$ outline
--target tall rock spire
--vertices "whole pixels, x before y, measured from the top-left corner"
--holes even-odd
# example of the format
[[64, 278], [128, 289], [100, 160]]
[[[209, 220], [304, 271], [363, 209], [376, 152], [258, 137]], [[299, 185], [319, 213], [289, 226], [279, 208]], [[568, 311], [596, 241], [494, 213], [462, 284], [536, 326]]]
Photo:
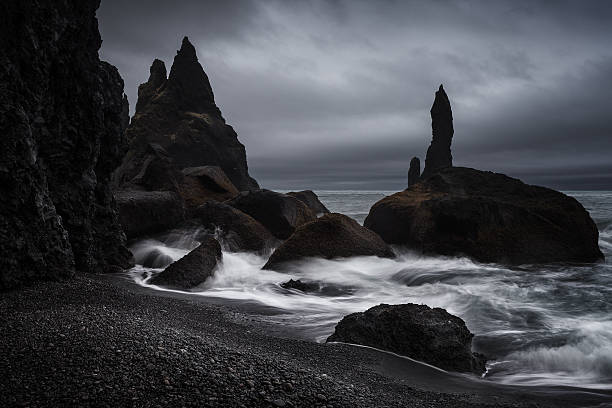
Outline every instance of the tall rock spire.
[[155, 59], [150, 68], [150, 75], [148, 81], [140, 85], [138, 89], [138, 99], [136, 105], [136, 112], [142, 111], [156, 93], [158, 88], [159, 88], [166, 82], [167, 76], [166, 68], [164, 62], [158, 59]]
[[423, 179], [430, 176], [438, 170], [443, 168], [452, 167], [452, 159], [451, 148], [452, 138], [454, 133], [452, 111], [448, 97], [441, 84], [439, 89], [436, 93], [434, 102], [430, 112], [432, 120], [432, 141], [427, 151], [424, 170], [422, 175]]
[[410, 162], [410, 165], [408, 175], [408, 187], [410, 187], [415, 184], [418, 180], [420, 176], [420, 159], [417, 157], [413, 157]]
[[184, 36], [181, 47], [174, 59], [168, 79], [168, 88], [176, 95], [176, 99], [180, 109], [185, 111], [202, 112], [213, 111], [218, 112], [214, 99], [214, 95], [208, 78], [197, 58], [195, 47], [190, 42], [187, 36]]

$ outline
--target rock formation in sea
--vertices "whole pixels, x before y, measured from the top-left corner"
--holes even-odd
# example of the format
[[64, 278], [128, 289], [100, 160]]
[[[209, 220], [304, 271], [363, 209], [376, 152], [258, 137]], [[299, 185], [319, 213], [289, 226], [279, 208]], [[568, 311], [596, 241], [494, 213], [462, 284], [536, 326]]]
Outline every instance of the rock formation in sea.
[[386, 197], [373, 205], [363, 225], [376, 232], [389, 244], [402, 245], [427, 254], [439, 254], [453, 256], [469, 256], [479, 261], [512, 264], [556, 262], [593, 262], [604, 258], [598, 246], [598, 229], [588, 213], [578, 201], [559, 192], [547, 188], [528, 185], [518, 180], [501, 174], [460, 167], [453, 167], [450, 146], [453, 133], [451, 111], [447, 96], [441, 85], [431, 110], [433, 133], [432, 143], [428, 150], [425, 170], [417, 183], [413, 183], [404, 191]]
[[464, 321], [440, 308], [431, 308], [425, 305], [409, 304], [391, 305], [381, 304], [362, 312], [354, 313], [344, 317], [337, 325], [333, 334], [328, 338], [326, 342], [343, 342], [364, 345], [383, 349], [434, 365], [445, 370], [483, 374], [486, 361], [483, 355], [472, 352], [471, 348], [473, 335], [467, 328]]
[[452, 162], [451, 145], [454, 132], [452, 111], [448, 97], [442, 85], [440, 85], [439, 89], [435, 94], [435, 99], [430, 111], [432, 120], [432, 141], [427, 151], [423, 173], [420, 177], [427, 178], [442, 168], [452, 167]]
[[420, 176], [420, 159], [417, 157], [413, 157], [410, 162], [410, 165], [408, 173], [408, 187], [409, 187], [415, 184], [419, 180]]
[[142, 170], [142, 159], [151, 144], [156, 144], [165, 150], [178, 170], [190, 167], [219, 166], [239, 191], [258, 189], [258, 183], [249, 176], [244, 145], [238, 139], [235, 131], [227, 124], [215, 102], [213, 92], [207, 76], [197, 58], [195, 48], [185, 36], [167, 78], [165, 64], [156, 58], [151, 67], [149, 80], [139, 87], [136, 111], [127, 132], [130, 143], [130, 151], [115, 175], [115, 181], [119, 186], [131, 183]]
[[2, 132], [2, 147], [0, 151], [0, 289], [5, 289], [37, 279], [57, 279], [71, 276], [75, 270], [104, 272], [121, 270], [132, 263], [131, 255], [125, 246], [125, 237], [117, 220], [116, 205], [109, 187], [109, 178], [125, 153], [126, 145], [124, 130], [128, 122], [127, 99], [123, 92], [123, 81], [115, 67], [99, 60], [98, 53], [101, 42], [95, 15], [99, 0], [41, 2], [25, 0], [3, 2], [0, 6], [0, 128]]
[[151, 284], [178, 289], [189, 289], [201, 284], [214, 274], [215, 269], [218, 263], [222, 258], [222, 252], [219, 243], [213, 237], [208, 237], [196, 248], [180, 259], [170, 265], [163, 271], [152, 278], [150, 282]]
[[374, 232], [358, 224], [354, 219], [339, 213], [329, 213], [313, 221], [300, 226], [288, 239], [275, 250], [263, 268], [268, 269], [283, 269], [288, 263], [306, 258], [323, 258], [327, 259], [338, 258], [344, 258], [356, 256], [374, 256], [392, 258], [394, 254], [390, 247]]

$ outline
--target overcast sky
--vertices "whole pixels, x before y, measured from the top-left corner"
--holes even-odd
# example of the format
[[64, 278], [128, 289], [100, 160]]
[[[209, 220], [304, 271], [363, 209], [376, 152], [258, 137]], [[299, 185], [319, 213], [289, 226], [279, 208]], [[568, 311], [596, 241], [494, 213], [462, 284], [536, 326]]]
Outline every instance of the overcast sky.
[[139, 84], [146, 81], [153, 58], [165, 60], [168, 71], [183, 36], [188, 35], [211, 82], [219, 107], [246, 147], [250, 172], [263, 187], [281, 189], [405, 189], [410, 158], [419, 155], [422, 163], [431, 138], [430, 110], [436, 88], [443, 83], [453, 107], [455, 133], [452, 149], [455, 165], [503, 172], [530, 183], [565, 189], [612, 189], [612, 1], [355, 1], [130, 1], [103, 0], [98, 15], [103, 41], [101, 57], [117, 66], [124, 79], [132, 113]]

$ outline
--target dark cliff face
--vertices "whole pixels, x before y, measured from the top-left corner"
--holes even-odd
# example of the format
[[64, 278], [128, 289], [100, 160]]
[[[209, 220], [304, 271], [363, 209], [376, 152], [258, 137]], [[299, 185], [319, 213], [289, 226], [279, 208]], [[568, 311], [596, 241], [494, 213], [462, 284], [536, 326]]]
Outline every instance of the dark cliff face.
[[0, 6], [0, 133], [2, 137], [0, 158], [0, 289], [6, 289], [34, 279], [56, 279], [69, 276], [77, 269], [85, 271], [113, 271], [130, 265], [131, 255], [124, 245], [125, 238], [118, 224], [114, 201], [109, 186], [110, 173], [116, 168], [125, 152], [124, 131], [128, 120], [127, 100], [123, 93], [123, 81], [115, 68], [99, 60], [98, 53], [101, 42], [95, 15], [99, 0], [69, 0], [43, 1], [25, 0], [16, 2], [3, 2]]
[[452, 167], [451, 145], [454, 132], [451, 106], [447, 95], [441, 84], [439, 89], [436, 93], [434, 103], [430, 111], [432, 120], [432, 141], [427, 151], [425, 166], [422, 177], [427, 178], [442, 168]]
[[155, 59], [150, 70], [150, 79], [139, 87], [139, 98], [134, 116], [127, 132], [130, 143], [130, 151], [115, 175], [115, 182], [119, 187], [131, 183], [138, 174], [140, 166], [133, 164], [140, 161], [151, 143], [161, 146], [167, 152], [177, 169], [202, 166], [219, 166], [240, 191], [258, 189], [258, 183], [249, 176], [244, 145], [239, 141], [233, 128], [226, 123], [215, 103], [212, 89], [207, 76], [197, 58], [195, 48], [185, 36], [167, 78], [166, 69], [162, 61]]

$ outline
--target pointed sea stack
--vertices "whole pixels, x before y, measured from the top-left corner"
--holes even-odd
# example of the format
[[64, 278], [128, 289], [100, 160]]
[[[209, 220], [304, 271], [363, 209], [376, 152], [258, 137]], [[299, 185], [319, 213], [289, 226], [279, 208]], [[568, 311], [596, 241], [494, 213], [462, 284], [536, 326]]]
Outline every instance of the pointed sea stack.
[[258, 189], [258, 183], [249, 176], [244, 145], [239, 141], [233, 128], [227, 124], [215, 102], [209, 79], [198, 61], [195, 49], [186, 36], [175, 58], [167, 79], [163, 61], [155, 60], [150, 68], [150, 79], [139, 87], [139, 99], [136, 106], [136, 112], [128, 129], [127, 134], [130, 141], [130, 151], [115, 175], [115, 184], [121, 187], [132, 182], [143, 170], [142, 166], [133, 164], [137, 161], [143, 162], [142, 158], [152, 142], [167, 152], [174, 165], [179, 171], [188, 167], [219, 166], [239, 191]]
[[454, 132], [452, 112], [448, 97], [441, 84], [439, 89], [436, 93], [434, 102], [430, 112], [432, 120], [432, 140], [427, 152], [424, 171], [421, 177], [426, 178], [443, 168], [452, 167], [451, 145]]
[[420, 175], [420, 159], [417, 157], [413, 157], [410, 162], [410, 166], [408, 174], [408, 187], [410, 187], [416, 183], [419, 179]]

